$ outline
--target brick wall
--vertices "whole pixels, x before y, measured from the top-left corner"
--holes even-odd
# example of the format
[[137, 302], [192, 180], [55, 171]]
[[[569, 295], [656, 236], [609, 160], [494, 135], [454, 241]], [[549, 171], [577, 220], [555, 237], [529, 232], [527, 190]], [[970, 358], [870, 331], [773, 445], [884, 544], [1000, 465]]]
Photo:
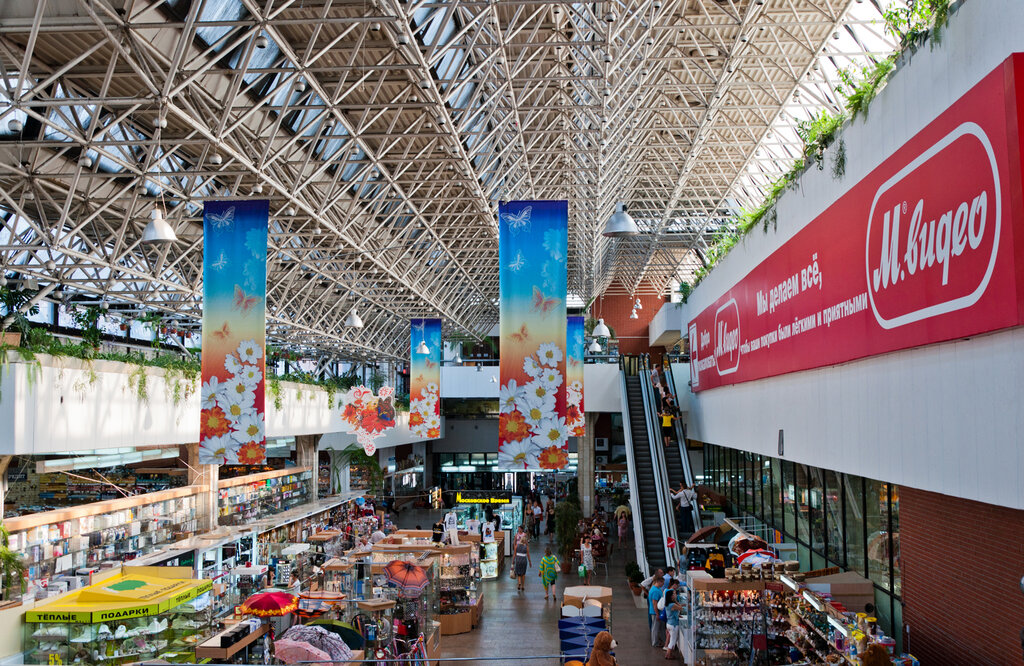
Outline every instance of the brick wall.
[[[653, 353], [648, 343], [648, 331], [649, 323], [665, 302], [664, 296], [647, 293], [632, 297], [625, 295], [606, 295], [597, 299], [591, 309], [592, 316], [596, 318], [604, 318], [607, 325], [614, 329], [619, 345], [620, 354], [662, 353], [662, 348]], [[640, 299], [643, 309], [638, 311], [638, 319], [634, 320], [628, 319], [636, 297]]]
[[900, 544], [903, 573], [903, 621], [909, 628], [909, 651], [924, 664], [1022, 664], [1021, 632], [1024, 627], [1024, 595], [1019, 586], [1024, 567], [1024, 511], [991, 505], [900, 486]]

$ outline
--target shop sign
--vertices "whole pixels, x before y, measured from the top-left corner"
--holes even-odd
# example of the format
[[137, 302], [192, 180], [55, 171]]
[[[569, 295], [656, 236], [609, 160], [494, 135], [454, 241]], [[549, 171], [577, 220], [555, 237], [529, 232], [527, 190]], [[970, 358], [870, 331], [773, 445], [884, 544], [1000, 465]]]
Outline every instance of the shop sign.
[[90, 623], [92, 614], [88, 612], [64, 611], [26, 611], [26, 622], [33, 623], [38, 623], [42, 622], [51, 623]]
[[1024, 73], [1024, 56], [1013, 56], [996, 69], [688, 324], [692, 390], [698, 391], [979, 334], [1021, 324], [1024, 280], [1014, 262], [1023, 241], [1013, 238], [1014, 223], [1024, 224], [1020, 198], [1020, 117], [1016, 105], [1024, 96], [1016, 77]]
[[455, 499], [456, 504], [497, 504], [502, 505], [511, 503], [512, 494], [511, 491], [493, 491], [483, 492], [457, 491]]

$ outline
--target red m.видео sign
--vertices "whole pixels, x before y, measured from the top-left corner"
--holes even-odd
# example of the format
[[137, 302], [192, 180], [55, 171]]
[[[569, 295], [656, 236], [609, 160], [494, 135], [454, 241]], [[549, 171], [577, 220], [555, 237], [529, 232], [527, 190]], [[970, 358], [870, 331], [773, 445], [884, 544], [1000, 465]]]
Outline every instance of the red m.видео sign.
[[1023, 240], [1014, 236], [1014, 221], [1022, 220], [1020, 107], [1024, 94], [1024, 55], [1008, 59], [715, 302], [689, 323], [691, 382], [694, 391], [838, 363], [882, 353], [974, 335], [1021, 324], [1021, 280], [1015, 260]]

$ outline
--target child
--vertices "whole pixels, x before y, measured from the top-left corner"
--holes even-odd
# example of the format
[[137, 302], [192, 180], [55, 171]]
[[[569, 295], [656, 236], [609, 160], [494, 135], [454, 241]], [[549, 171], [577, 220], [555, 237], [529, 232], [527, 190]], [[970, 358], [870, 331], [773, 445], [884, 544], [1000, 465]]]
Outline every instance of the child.
[[585, 572], [585, 578], [584, 585], [591, 585], [591, 576], [594, 565], [593, 551], [590, 537], [584, 537], [580, 549], [580, 554], [581, 564], [584, 568]]
[[555, 595], [553, 587], [556, 581], [560, 564], [558, 560], [552, 553], [551, 546], [545, 547], [545, 555], [542, 559], [539, 566], [539, 575], [542, 579], [542, 583], [545, 590], [545, 600], [548, 600], [549, 587], [553, 598]]

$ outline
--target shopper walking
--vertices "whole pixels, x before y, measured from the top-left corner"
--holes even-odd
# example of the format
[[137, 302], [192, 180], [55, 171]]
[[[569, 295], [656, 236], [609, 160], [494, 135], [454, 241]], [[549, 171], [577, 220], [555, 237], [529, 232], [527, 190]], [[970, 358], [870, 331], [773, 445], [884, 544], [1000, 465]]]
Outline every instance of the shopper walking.
[[513, 570], [518, 582], [517, 589], [521, 591], [525, 590], [525, 578], [526, 572], [531, 563], [528, 543], [525, 541], [517, 541], [513, 562]]
[[541, 524], [543, 520], [544, 513], [539, 500], [534, 500], [531, 510], [533, 518], [533, 530], [532, 535], [535, 539], [539, 538]]
[[546, 532], [549, 536], [549, 541], [555, 533], [555, 501], [553, 497], [549, 497], [547, 505], [547, 511]]
[[545, 600], [547, 600], [550, 591], [552, 598], [556, 598], [554, 586], [561, 566], [558, 560], [553, 554], [550, 546], [545, 547], [545, 555], [542, 559], [539, 565], [539, 575], [545, 590]]
[[589, 537], [584, 537], [580, 546], [580, 559], [581, 565], [584, 569], [584, 585], [591, 585], [591, 577], [594, 566], [593, 548]]
[[619, 517], [617, 522], [618, 532], [618, 543], [620, 546], [624, 544], [628, 530], [628, 521], [625, 512], [622, 512]]
[[665, 409], [660, 412], [660, 416], [662, 421], [662, 430], [664, 445], [667, 448], [674, 433], [673, 424], [676, 418], [675, 415], [666, 409]]
[[649, 592], [648, 593], [648, 606], [649, 622], [651, 626], [651, 639], [653, 647], [662, 647], [665, 622], [657, 605], [663, 596], [664, 577], [663, 573], [656, 573]]

